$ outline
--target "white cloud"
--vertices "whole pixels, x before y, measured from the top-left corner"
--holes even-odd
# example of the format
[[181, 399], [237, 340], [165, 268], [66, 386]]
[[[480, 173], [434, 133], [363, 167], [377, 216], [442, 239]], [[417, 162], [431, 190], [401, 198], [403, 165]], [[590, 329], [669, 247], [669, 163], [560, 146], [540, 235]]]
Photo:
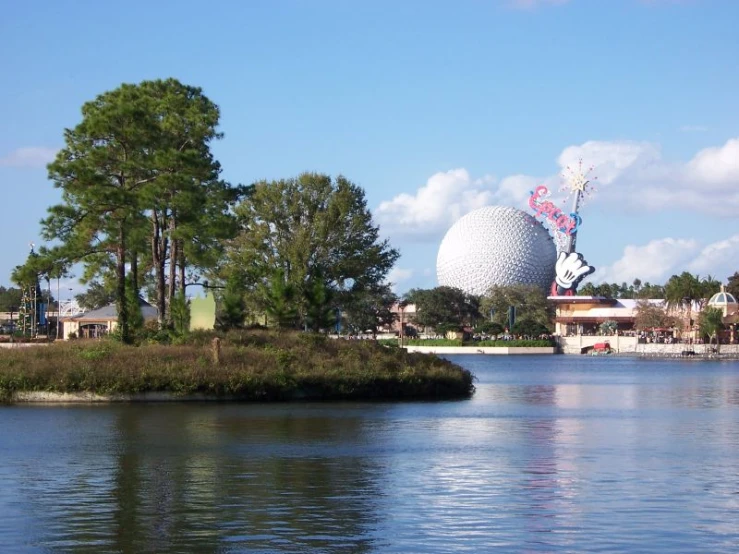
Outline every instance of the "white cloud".
[[588, 164], [595, 166], [597, 197], [603, 203], [618, 203], [640, 211], [661, 210], [668, 206], [674, 210], [683, 209], [715, 216], [734, 216], [739, 209], [739, 138], [731, 138], [722, 146], [706, 148], [698, 152], [692, 159], [682, 162], [666, 162], [662, 158], [659, 146], [654, 143], [618, 141], [590, 141], [578, 146], [566, 147], [558, 159], [560, 166], [576, 164], [581, 159]]
[[624, 282], [631, 283], [636, 277], [645, 282], [662, 283], [679, 268], [684, 268], [686, 263], [699, 251], [700, 247], [698, 241], [691, 239], [662, 238], [653, 240], [645, 245], [629, 245], [624, 248], [622, 257], [611, 265], [598, 270], [590, 280], [594, 282], [620, 283]]
[[43, 167], [54, 159], [58, 149], [42, 147], [21, 147], [0, 158], [0, 167], [31, 168]]
[[628, 172], [638, 170], [647, 170], [661, 159], [660, 149], [654, 144], [644, 142], [622, 141], [589, 141], [579, 145], [566, 147], [558, 158], [558, 163], [565, 171], [567, 167], [576, 170], [581, 159], [588, 165], [583, 167], [583, 171], [591, 166], [595, 167], [593, 173], [601, 184], [610, 184], [618, 179]]
[[388, 272], [386, 281], [392, 285], [393, 291], [397, 293], [397, 286], [402, 282], [410, 280], [414, 274], [414, 270], [395, 267]]
[[688, 177], [696, 181], [711, 184], [728, 184], [732, 186], [739, 184], [739, 138], [734, 138], [729, 140], [721, 147], [706, 148], [697, 153], [695, 157], [688, 163]]
[[443, 232], [460, 217], [472, 210], [489, 204], [494, 196], [489, 184], [495, 180], [490, 175], [474, 181], [466, 169], [461, 168], [434, 174], [427, 180], [426, 184], [418, 189], [414, 195], [403, 193], [396, 196], [391, 200], [382, 202], [375, 212], [375, 217], [385, 234], [400, 230], [409, 235], [420, 237], [434, 237]]
[[474, 180], [466, 169], [460, 168], [434, 174], [414, 193], [403, 193], [381, 203], [374, 214], [384, 233], [424, 240], [436, 240], [460, 217], [477, 208], [494, 204], [509, 205], [526, 210], [529, 193], [539, 184], [545, 184], [555, 197], [568, 168], [577, 170], [581, 159], [587, 166], [594, 166], [592, 187], [594, 200], [604, 205], [617, 205], [634, 213], [670, 209], [717, 216], [735, 216], [739, 211], [739, 138], [731, 138], [723, 146], [704, 148], [688, 161], [668, 162], [663, 159], [659, 145], [647, 142], [621, 141], [590, 141], [564, 148], [556, 160], [562, 172], [542, 178], [523, 174], [508, 175], [498, 182], [490, 175]]
[[664, 283], [673, 275], [686, 270], [702, 277], [710, 275], [722, 282], [736, 271], [736, 260], [739, 256], [739, 233], [726, 239], [703, 245], [693, 239], [679, 239], [669, 238], [655, 239], [644, 245], [630, 245], [625, 247], [622, 257], [611, 265], [597, 270], [589, 280], [596, 283], [606, 282], [611, 283], [633, 282], [635, 278], [654, 283]]
[[709, 244], [702, 249], [697, 256], [688, 266], [688, 270], [703, 276], [710, 274], [721, 281], [736, 271], [736, 261], [739, 256], [739, 234], [731, 236], [727, 239], [719, 241]]

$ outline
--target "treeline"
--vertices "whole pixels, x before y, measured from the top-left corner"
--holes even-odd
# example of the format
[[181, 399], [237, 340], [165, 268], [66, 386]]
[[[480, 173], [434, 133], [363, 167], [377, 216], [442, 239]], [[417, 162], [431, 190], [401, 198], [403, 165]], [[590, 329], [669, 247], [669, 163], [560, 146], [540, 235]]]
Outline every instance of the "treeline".
[[368, 210], [363, 190], [346, 178], [310, 173], [293, 178], [242, 186], [221, 179], [221, 167], [210, 149], [223, 135], [218, 130], [220, 109], [198, 89], [171, 79], [125, 84], [82, 105], [82, 122], [64, 132], [64, 145], [48, 168], [49, 178], [62, 193], [62, 203], [49, 208], [41, 229], [43, 238], [53, 244], [35, 251], [24, 264], [15, 269], [11, 278], [22, 287], [35, 286], [39, 279], [63, 278], [74, 264], [82, 263], [81, 281], [89, 286], [85, 304], [114, 299], [118, 312], [118, 333], [124, 342], [131, 342], [142, 323], [139, 311], [139, 295], [144, 291], [157, 303], [159, 328], [166, 329], [182, 322], [187, 286], [202, 285], [216, 291], [220, 301], [219, 320], [223, 326], [238, 327], [263, 315], [275, 326], [320, 329], [333, 325], [342, 315], [346, 324], [370, 327], [388, 316], [395, 299], [384, 279], [400, 254], [381, 239]]
[[[0, 312], [17, 312], [22, 303], [23, 289], [16, 287], [8, 287], [0, 286]], [[45, 304], [49, 305], [52, 309], [56, 309], [56, 300], [53, 294], [48, 289], [38, 290], [38, 301]]]
[[[630, 284], [604, 283], [597, 285], [590, 283], [586, 283], [579, 288], [577, 294], [583, 296], [598, 296], [617, 299], [663, 299], [670, 295], [667, 287], [678, 288], [688, 287], [690, 295], [703, 295], [703, 297], [708, 298], [720, 289], [721, 282], [709, 275], [703, 278], [684, 271], [681, 275], [672, 275], [665, 285], [653, 284], [636, 279]], [[739, 272], [735, 272], [732, 276], [727, 278], [726, 290], [739, 298]]]
[[[495, 286], [482, 296], [469, 295], [458, 289], [449, 287], [437, 287], [433, 289], [413, 289], [404, 296], [403, 301], [407, 304], [413, 304], [417, 307], [412, 322], [422, 328], [429, 328], [440, 334], [450, 331], [471, 328], [480, 333], [499, 334], [506, 329], [515, 334], [536, 336], [554, 330], [554, 307], [547, 299], [546, 293], [537, 287], [515, 285], [511, 286]], [[630, 285], [605, 284], [597, 285], [587, 283], [578, 291], [578, 295], [623, 299], [661, 299], [665, 301], [664, 306], [655, 306], [644, 301], [638, 304], [636, 323], [638, 329], [672, 327], [680, 323], [672, 312], [679, 310], [687, 314], [687, 319], [692, 321], [692, 310], [696, 307], [702, 312], [708, 299], [721, 289], [721, 282], [710, 276], [701, 278], [688, 272], [673, 276], [663, 285], [654, 285], [637, 279]], [[728, 278], [726, 290], [739, 298], [739, 271]]]
[[479, 296], [468, 294], [457, 288], [443, 286], [432, 289], [413, 289], [404, 296], [403, 303], [415, 305], [416, 311], [412, 321], [416, 326], [433, 331], [438, 334], [465, 329], [471, 329], [478, 334], [498, 335], [506, 331], [519, 335], [537, 336], [551, 332], [554, 313], [553, 307], [547, 300], [545, 292], [535, 286], [514, 285], [510, 286], [494, 286], [485, 295]]

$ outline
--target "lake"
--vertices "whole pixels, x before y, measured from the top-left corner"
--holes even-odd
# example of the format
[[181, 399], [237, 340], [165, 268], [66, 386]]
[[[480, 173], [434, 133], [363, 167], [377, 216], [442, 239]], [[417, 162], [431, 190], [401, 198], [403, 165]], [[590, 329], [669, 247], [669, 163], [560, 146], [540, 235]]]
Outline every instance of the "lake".
[[573, 552], [736, 552], [739, 548], [739, 363], [568, 356], [449, 356], [477, 375], [477, 390], [472, 400], [451, 402], [237, 404], [194, 403], [85, 406], [0, 406], [0, 552], [320, 552], [324, 553]]

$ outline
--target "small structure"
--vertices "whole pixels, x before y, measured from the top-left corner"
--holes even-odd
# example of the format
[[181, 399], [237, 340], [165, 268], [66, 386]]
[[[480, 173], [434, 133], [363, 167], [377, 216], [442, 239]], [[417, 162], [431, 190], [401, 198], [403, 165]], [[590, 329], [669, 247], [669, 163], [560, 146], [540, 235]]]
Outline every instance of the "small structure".
[[721, 310], [724, 318], [736, 313], [739, 308], [739, 304], [734, 296], [730, 293], [725, 291], [722, 284], [721, 291], [713, 295], [708, 301], [707, 306], [719, 309]]
[[[118, 315], [115, 304], [111, 304], [104, 307], [88, 312], [67, 317], [61, 319], [62, 325], [62, 339], [67, 340], [73, 335], [79, 338], [98, 338], [112, 332], [117, 326]], [[145, 322], [157, 319], [158, 314], [157, 309], [144, 300], [139, 297], [139, 303], [142, 315]]]
[[721, 310], [723, 317], [723, 322], [728, 330], [723, 333], [723, 339], [732, 344], [736, 342], [736, 329], [739, 322], [739, 303], [733, 294], [726, 292], [723, 284], [720, 291], [712, 296], [706, 305]]
[[617, 331], [633, 330], [637, 300], [618, 300], [609, 298], [589, 296], [549, 296], [549, 300], [555, 304], [555, 334], [562, 336], [586, 335], [596, 335], [601, 324], [611, 320], [617, 324]]

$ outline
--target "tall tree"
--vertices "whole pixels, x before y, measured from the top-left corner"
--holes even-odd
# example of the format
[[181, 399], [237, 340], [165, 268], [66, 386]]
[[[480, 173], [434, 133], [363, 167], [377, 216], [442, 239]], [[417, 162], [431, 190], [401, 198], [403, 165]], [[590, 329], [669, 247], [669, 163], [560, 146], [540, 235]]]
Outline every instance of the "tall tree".
[[240, 272], [249, 294], [258, 296], [257, 288], [268, 283], [276, 270], [280, 270], [286, 283], [294, 289], [293, 308], [305, 324], [311, 288], [320, 280], [337, 298], [363, 291], [383, 281], [399, 255], [386, 240], [380, 240], [378, 227], [374, 225], [362, 189], [342, 176], [333, 179], [326, 174], [304, 173], [293, 179], [257, 183], [235, 209], [240, 231], [227, 248], [227, 262], [220, 273]]
[[126, 298], [126, 266], [128, 251], [128, 237], [140, 211], [141, 191], [154, 177], [147, 149], [151, 142], [149, 136], [152, 125], [149, 106], [136, 86], [124, 85], [118, 89], [101, 95], [82, 106], [83, 121], [73, 129], [65, 130], [65, 146], [49, 166], [49, 177], [62, 192], [62, 204], [49, 208], [49, 217], [42, 222], [44, 238], [61, 240], [60, 255], [84, 262], [88, 257], [103, 254], [111, 256], [115, 261], [116, 300], [121, 338], [128, 343], [131, 339]]
[[699, 307], [702, 309], [713, 295], [721, 290], [722, 283], [709, 274], [706, 277], [700, 280], [701, 297], [698, 301]]
[[[183, 240], [201, 237], [206, 226], [197, 226], [188, 234], [179, 234], [179, 222], [196, 222], [199, 213], [228, 213], [227, 206], [210, 207], [213, 200], [222, 201], [228, 196], [208, 193], [229, 188], [217, 179], [220, 169], [210, 152], [210, 142], [220, 137], [216, 130], [220, 111], [198, 88], [186, 86], [173, 79], [142, 82], [137, 85], [125, 84], [82, 105], [82, 122], [74, 128], [65, 130], [65, 146], [49, 166], [49, 177], [62, 192], [62, 203], [49, 209], [49, 217], [42, 222], [44, 237], [48, 240], [56, 239], [62, 243], [55, 251], [57, 258], [86, 263], [87, 280], [108, 272], [112, 261], [120, 334], [124, 341], [131, 340], [126, 299], [126, 272], [131, 270], [133, 287], [140, 287], [139, 262], [148, 246], [152, 250], [149, 265], [157, 275], [157, 305], [161, 322], [165, 320], [166, 306], [165, 266], [170, 263], [170, 299], [174, 296], [174, 266], [185, 267]], [[147, 219], [151, 222], [150, 232], [145, 232]]]

